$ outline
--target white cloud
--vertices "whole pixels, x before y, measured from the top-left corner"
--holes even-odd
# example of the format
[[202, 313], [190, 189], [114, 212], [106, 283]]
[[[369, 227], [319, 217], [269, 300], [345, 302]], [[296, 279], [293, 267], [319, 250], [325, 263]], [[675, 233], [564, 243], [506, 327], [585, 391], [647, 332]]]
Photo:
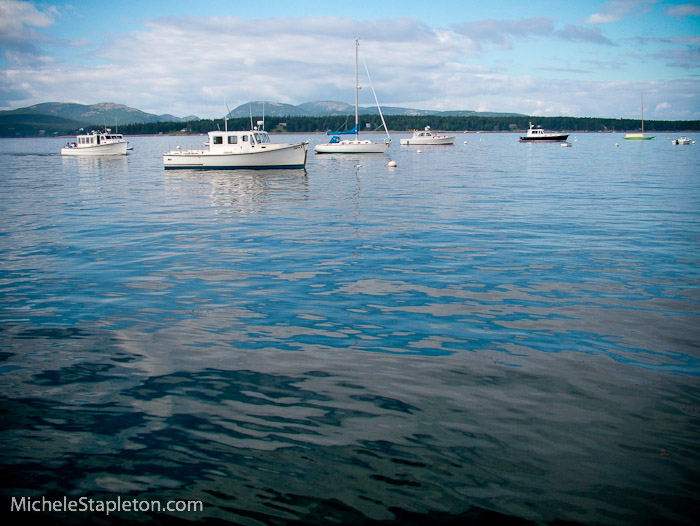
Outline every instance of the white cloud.
[[618, 0], [607, 3], [604, 7], [601, 13], [597, 13], [590, 16], [586, 21], [590, 24], [608, 24], [620, 21], [629, 16], [638, 16], [642, 13], [646, 12], [652, 4], [658, 3], [659, 0]]
[[31, 3], [12, 0], [0, 0], [0, 46], [6, 47], [6, 54], [10, 54], [10, 58], [18, 59], [20, 55], [34, 55], [39, 54], [35, 44], [46, 41], [45, 37], [36, 32], [33, 28], [45, 28], [53, 24], [56, 11], [53, 7], [48, 8], [43, 12], [38, 10]]
[[666, 12], [673, 17], [682, 18], [693, 16], [700, 16], [700, 5], [692, 3], [670, 6], [666, 8]]

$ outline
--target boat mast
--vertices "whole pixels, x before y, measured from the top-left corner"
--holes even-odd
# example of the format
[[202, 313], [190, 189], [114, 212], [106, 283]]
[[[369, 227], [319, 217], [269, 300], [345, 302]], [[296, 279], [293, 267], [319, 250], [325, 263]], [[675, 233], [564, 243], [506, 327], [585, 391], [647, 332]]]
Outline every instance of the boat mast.
[[641, 119], [642, 135], [644, 135], [644, 114], [643, 97], [643, 93], [641, 96]]
[[356, 140], [360, 139], [359, 138], [359, 114], [358, 109], [359, 97], [359, 93], [360, 85], [359, 87], [358, 65], [359, 65], [358, 58], [359, 39], [356, 38], [355, 41], [355, 103], [355, 118]]

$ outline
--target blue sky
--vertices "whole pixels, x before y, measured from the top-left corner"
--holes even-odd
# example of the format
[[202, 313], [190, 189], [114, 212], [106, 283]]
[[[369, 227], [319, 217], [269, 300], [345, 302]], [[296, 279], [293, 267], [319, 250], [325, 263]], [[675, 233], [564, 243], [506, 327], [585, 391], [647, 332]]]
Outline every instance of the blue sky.
[[[639, 118], [640, 95], [644, 95], [646, 119], [700, 119], [700, 1], [627, 0], [574, 2], [560, 1], [375, 1], [189, 1], [77, 0], [68, 2], [0, 0], [0, 109], [11, 109], [41, 102], [120, 103], [156, 114], [193, 115], [209, 118], [223, 115], [225, 102], [231, 108], [254, 99], [296, 104], [318, 100], [353, 102], [354, 38], [360, 38], [362, 59], [367, 63], [379, 101], [384, 105], [440, 110], [470, 110], [525, 113], [529, 115]], [[370, 90], [361, 91], [361, 105], [374, 103]]]

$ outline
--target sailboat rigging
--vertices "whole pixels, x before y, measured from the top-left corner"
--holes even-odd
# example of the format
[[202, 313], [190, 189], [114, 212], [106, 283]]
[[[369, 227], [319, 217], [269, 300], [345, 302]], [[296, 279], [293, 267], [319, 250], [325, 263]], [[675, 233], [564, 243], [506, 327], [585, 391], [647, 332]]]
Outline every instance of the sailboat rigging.
[[[328, 132], [327, 135], [333, 135], [332, 139], [327, 143], [316, 145], [314, 149], [317, 153], [384, 153], [392, 142], [388, 132], [381, 108], [379, 104], [374, 90], [366, 63], [363, 61], [372, 90], [387, 137], [383, 142], [373, 142], [369, 140], [361, 140], [359, 137], [359, 91], [361, 88], [359, 84], [359, 39], [355, 39], [355, 125], [353, 129], [340, 132]], [[341, 140], [340, 135], [355, 135], [354, 139]]]

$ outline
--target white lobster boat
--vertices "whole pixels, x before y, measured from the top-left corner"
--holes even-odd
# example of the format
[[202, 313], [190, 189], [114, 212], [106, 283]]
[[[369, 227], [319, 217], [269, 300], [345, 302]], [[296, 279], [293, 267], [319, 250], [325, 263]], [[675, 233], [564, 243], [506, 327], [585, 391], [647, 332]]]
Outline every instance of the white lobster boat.
[[122, 135], [117, 133], [112, 133], [108, 127], [104, 132], [93, 131], [76, 137], [76, 141], [68, 143], [65, 147], [61, 148], [61, 155], [76, 156], [120, 155], [127, 155], [128, 141], [124, 139]]
[[273, 143], [266, 131], [258, 130], [251, 131], [214, 131], [208, 133], [208, 140], [205, 144], [209, 149], [189, 150], [183, 150], [179, 147], [163, 154], [164, 169], [226, 169], [249, 168], [302, 168], [306, 165], [308, 146], [308, 141], [293, 144], [281, 143]]
[[455, 135], [436, 134], [431, 131], [430, 126], [426, 126], [423, 131], [414, 130], [412, 138], [400, 139], [400, 145], [453, 145], [455, 140]]

